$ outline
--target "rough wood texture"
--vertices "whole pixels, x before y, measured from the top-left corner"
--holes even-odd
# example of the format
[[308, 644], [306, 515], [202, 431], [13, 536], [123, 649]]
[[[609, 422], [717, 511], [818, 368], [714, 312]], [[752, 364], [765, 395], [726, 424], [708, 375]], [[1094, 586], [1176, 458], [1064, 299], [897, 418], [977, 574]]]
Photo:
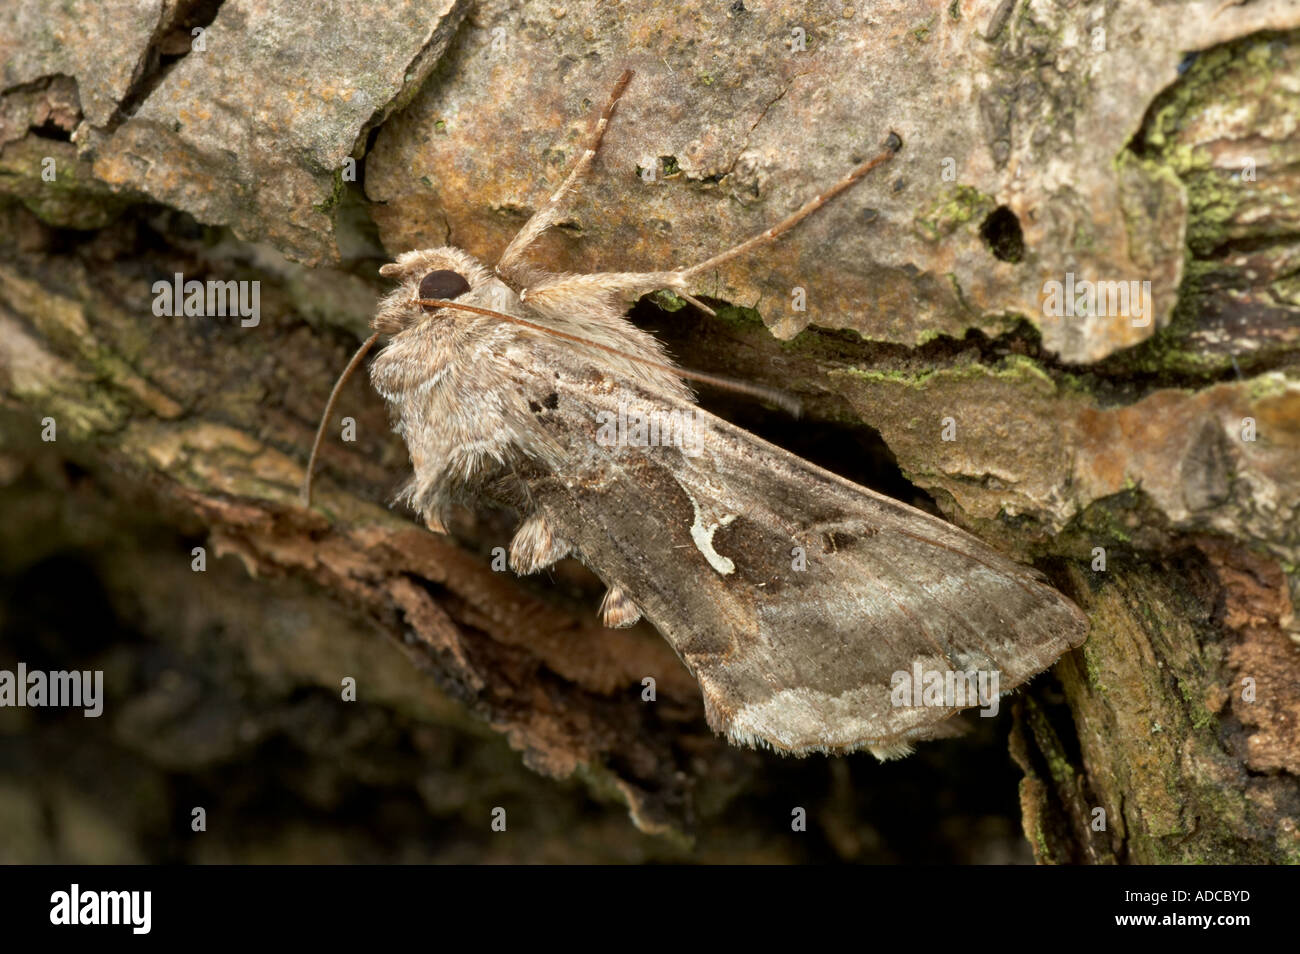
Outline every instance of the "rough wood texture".
[[[906, 3], [884, 10], [813, 4], [631, 10], [594, 3], [160, 3], [0, 3], [0, 477], [3, 506], [0, 669], [22, 659], [106, 669], [110, 704], [95, 728], [8, 710], [0, 805], [6, 860], [413, 859], [1008, 860], [1027, 857], [1000, 819], [1015, 800], [1003, 743], [990, 725], [887, 767], [857, 759], [792, 763], [727, 748], [704, 727], [697, 687], [651, 628], [607, 632], [594, 619], [600, 587], [574, 564], [539, 582], [492, 571], [492, 549], [509, 541], [510, 515], [466, 512], [443, 539], [384, 507], [409, 467], [378, 400], [359, 380], [346, 389], [340, 413], [356, 419], [356, 442], [327, 444], [318, 512], [294, 499], [319, 409], [383, 290], [376, 266], [407, 247], [451, 241], [490, 260], [553, 185], [617, 70], [638, 69], [589, 185], [544, 250], [556, 267], [621, 269], [686, 265], [776, 220], [896, 130], [905, 148], [894, 164], [754, 260], [731, 263], [701, 292], [720, 312], [711, 320], [665, 296], [634, 309], [686, 365], [789, 388], [808, 408], [803, 423], [705, 393], [708, 406], [841, 473], [930, 508], [1019, 558], [1036, 561], [1093, 618], [1092, 638], [1019, 697], [1012, 742], [1027, 840], [1039, 861], [1300, 861], [1300, 625], [1300, 219], [1300, 17], [1287, 2], [1165, 4]], [[173, 277], [261, 282], [260, 319], [155, 317], [153, 282]], [[1098, 281], [1151, 281], [1151, 318], [1052, 315], [1045, 285], [1071, 273]], [[222, 805], [226, 821], [195, 842], [184, 820], [196, 798]], [[487, 811], [499, 804], [528, 838], [492, 839]], [[809, 838], [790, 835], [791, 807], [809, 809]], [[340, 680], [357, 678], [361, 702], [339, 703]], [[207, 572], [190, 570], [194, 546], [206, 547]], [[656, 678], [657, 701], [642, 702], [644, 677]]]

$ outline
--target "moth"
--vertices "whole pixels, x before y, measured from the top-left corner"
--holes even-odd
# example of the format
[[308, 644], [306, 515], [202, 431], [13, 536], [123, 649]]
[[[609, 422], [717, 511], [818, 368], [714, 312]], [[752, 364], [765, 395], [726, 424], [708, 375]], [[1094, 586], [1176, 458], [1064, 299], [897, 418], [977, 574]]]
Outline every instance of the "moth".
[[[574, 556], [593, 570], [608, 587], [600, 608], [605, 626], [628, 627], [644, 615], [671, 645], [700, 684], [708, 724], [735, 744], [769, 747], [785, 753], [870, 751], [882, 759], [907, 754], [917, 741], [955, 734], [954, 714], [977, 699], [898, 697], [900, 673], [995, 673], [1001, 692], [1022, 684], [1086, 638], [1087, 618], [1040, 575], [940, 519], [851, 483], [698, 408], [685, 380], [711, 378], [677, 368], [656, 338], [625, 319], [626, 305], [646, 293], [667, 289], [709, 312], [689, 291], [700, 274], [774, 239], [892, 157], [903, 145], [892, 132], [881, 152], [768, 230], [699, 264], [665, 272], [552, 274], [526, 257], [535, 240], [558, 220], [561, 205], [587, 173], [631, 75], [622, 74], [565, 179], [515, 236], [492, 269], [454, 246], [408, 251], [379, 271], [398, 285], [378, 306], [371, 336], [354, 357], [330, 396], [303, 486], [307, 504], [316, 450], [340, 387], [381, 334], [389, 337], [369, 372], [409, 450], [414, 476], [399, 496], [440, 532], [451, 504], [485, 499], [514, 508], [522, 520], [509, 546], [510, 568], [524, 575]], [[780, 401], [764, 388], [741, 384], [740, 389]]]

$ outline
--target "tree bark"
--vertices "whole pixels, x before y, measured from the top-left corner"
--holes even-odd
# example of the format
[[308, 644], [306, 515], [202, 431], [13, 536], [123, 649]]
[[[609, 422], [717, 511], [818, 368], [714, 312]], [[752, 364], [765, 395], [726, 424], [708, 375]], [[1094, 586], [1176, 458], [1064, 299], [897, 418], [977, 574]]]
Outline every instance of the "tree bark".
[[[784, 860], [1296, 863], [1300, 858], [1300, 369], [1300, 132], [1300, 17], [1285, 3], [1052, 7], [1015, 2], [904, 3], [895, 9], [609, 9], [596, 3], [259, 4], [215, 3], [0, 6], [0, 494], [4, 500], [1, 669], [23, 660], [106, 671], [106, 718], [94, 724], [22, 715], [0, 748], [2, 860]], [[1092, 619], [1089, 641], [1014, 698], [1015, 718], [880, 767], [864, 756], [796, 762], [728, 747], [704, 725], [698, 687], [649, 624], [615, 632], [598, 625], [599, 580], [571, 561], [541, 580], [493, 569], [515, 526], [511, 514], [464, 509], [442, 537], [387, 504], [410, 465], [364, 375], [346, 387], [323, 456], [315, 510], [296, 500], [318, 413], [385, 288], [376, 267], [406, 249], [451, 243], [491, 261], [559, 179], [618, 70], [637, 69], [594, 172], [538, 258], [564, 270], [649, 270], [693, 263], [772, 224], [897, 132], [900, 157], [771, 248], [726, 266], [700, 291], [715, 318], [665, 294], [642, 299], [630, 312], [689, 367], [782, 387], [803, 400], [803, 422], [705, 390], [703, 405], [837, 472], [939, 514], [1046, 572]], [[189, 279], [259, 283], [258, 318], [160, 316], [156, 284]], [[1150, 283], [1121, 316], [1051, 300], [1066, 280]], [[214, 837], [194, 839], [189, 815], [202, 802]], [[505, 807], [515, 838], [492, 839], [492, 810]], [[809, 814], [807, 838], [791, 834], [794, 809]]]

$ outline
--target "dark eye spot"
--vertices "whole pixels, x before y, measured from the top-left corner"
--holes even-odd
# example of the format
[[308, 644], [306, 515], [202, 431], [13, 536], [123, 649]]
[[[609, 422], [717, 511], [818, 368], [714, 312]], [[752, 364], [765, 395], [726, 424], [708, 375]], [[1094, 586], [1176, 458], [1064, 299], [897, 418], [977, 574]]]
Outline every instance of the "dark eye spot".
[[[453, 300], [470, 289], [470, 284], [463, 276], [454, 271], [442, 269], [429, 272], [422, 279], [419, 286], [419, 298], [425, 299]], [[435, 310], [434, 306], [421, 306], [427, 311]]]

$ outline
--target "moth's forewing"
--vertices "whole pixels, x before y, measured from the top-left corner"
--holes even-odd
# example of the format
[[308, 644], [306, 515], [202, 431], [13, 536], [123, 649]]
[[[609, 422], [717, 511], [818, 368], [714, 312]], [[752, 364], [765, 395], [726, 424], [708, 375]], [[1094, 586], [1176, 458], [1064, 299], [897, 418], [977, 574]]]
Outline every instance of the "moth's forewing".
[[[911, 742], [952, 733], [945, 721], [959, 709], [982, 703], [898, 705], [898, 673], [997, 672], [997, 689], [1012, 690], [1086, 638], [1087, 618], [1034, 570], [1015, 563], [948, 523], [844, 480], [674, 397], [601, 374], [571, 350], [542, 346], [549, 353], [537, 360], [516, 362], [519, 388], [539, 394], [533, 412], [563, 464], [519, 468], [525, 494], [605, 581], [625, 588], [702, 684], [709, 725], [736, 742], [800, 753], [868, 748], [881, 755], [899, 754]], [[636, 446], [633, 410], [694, 421], [698, 454], [673, 445], [660, 426], [659, 446]], [[618, 433], [619, 412], [630, 426]]]

